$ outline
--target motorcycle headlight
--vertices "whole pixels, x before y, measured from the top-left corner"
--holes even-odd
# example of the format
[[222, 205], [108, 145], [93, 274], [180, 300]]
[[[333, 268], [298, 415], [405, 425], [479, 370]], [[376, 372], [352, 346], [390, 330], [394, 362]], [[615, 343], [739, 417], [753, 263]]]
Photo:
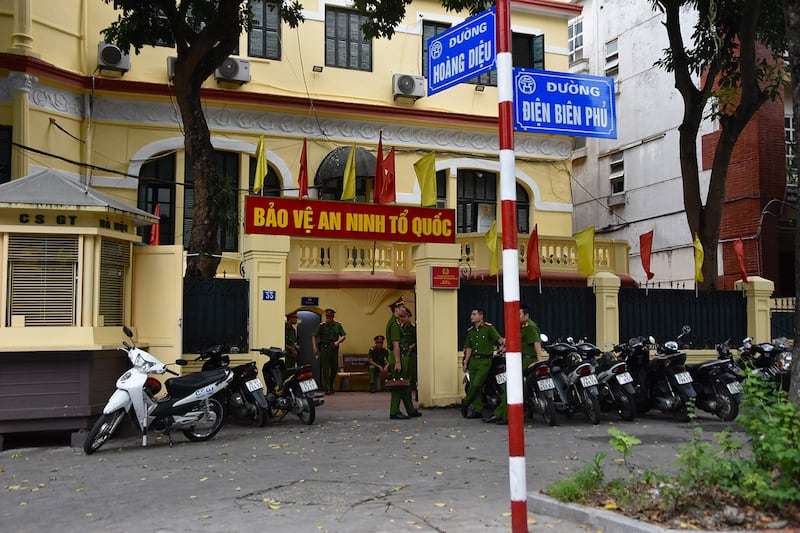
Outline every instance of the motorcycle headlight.
[[787, 372], [791, 371], [792, 363], [792, 353], [787, 351], [783, 351], [780, 355], [777, 361], [777, 366], [782, 370]]

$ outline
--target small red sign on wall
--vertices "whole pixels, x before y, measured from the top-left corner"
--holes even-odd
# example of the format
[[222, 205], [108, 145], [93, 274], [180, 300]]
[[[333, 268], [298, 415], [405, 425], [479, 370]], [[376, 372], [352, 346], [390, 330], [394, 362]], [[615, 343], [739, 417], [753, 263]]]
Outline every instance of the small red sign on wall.
[[455, 267], [451, 267], [431, 266], [431, 288], [438, 289], [458, 289], [460, 286], [460, 280], [459, 269]]

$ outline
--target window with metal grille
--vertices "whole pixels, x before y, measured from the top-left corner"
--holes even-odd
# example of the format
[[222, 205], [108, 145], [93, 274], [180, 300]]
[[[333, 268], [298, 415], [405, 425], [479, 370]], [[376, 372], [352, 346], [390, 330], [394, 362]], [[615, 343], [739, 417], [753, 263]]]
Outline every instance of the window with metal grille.
[[123, 326], [125, 302], [125, 282], [130, 262], [130, 245], [126, 242], [107, 239], [102, 239], [101, 244], [99, 296], [99, 313], [104, 319], [103, 326]]
[[[459, 169], [457, 177], [457, 233], [482, 232], [488, 231], [496, 218], [497, 196], [497, 175], [492, 172], [468, 169]], [[517, 228], [519, 233], [528, 233], [530, 209], [528, 193], [518, 183], [516, 187], [517, 201]]]
[[[222, 251], [238, 251], [238, 197], [239, 167], [239, 154], [234, 152], [215, 151], [218, 172], [222, 178], [224, 183], [221, 191], [216, 195], [215, 200], [220, 206], [220, 223], [219, 238]], [[192, 161], [188, 154], [185, 156], [183, 242], [184, 248], [188, 249], [191, 236], [193, 222], [194, 184], [192, 169]]]
[[[545, 49], [544, 40], [544, 35], [532, 35], [512, 33], [512, 66], [518, 68], [525, 68], [545, 70], [545, 60], [544, 53]], [[497, 86], [497, 71], [495, 69], [471, 79], [468, 83], [491, 86]]]
[[427, 77], [428, 69], [428, 40], [433, 37], [448, 30], [451, 26], [448, 24], [429, 21], [423, 21], [422, 36], [422, 75]]
[[[156, 205], [160, 206], [160, 221], [158, 226], [159, 236], [159, 244], [164, 245], [170, 245], [175, 243], [175, 170], [176, 158], [174, 153], [157, 155], [142, 165], [139, 175], [138, 208], [149, 213], [154, 213]], [[137, 233], [141, 235], [144, 243], [150, 243], [151, 232], [156, 228], [154, 224], [137, 229]]]
[[795, 184], [797, 183], [798, 172], [795, 155], [795, 131], [793, 121], [793, 116], [789, 115], [784, 117], [785, 122], [785, 126], [784, 130], [785, 134], [785, 154], [787, 173], [787, 180]]
[[326, 7], [325, 24], [325, 62], [327, 66], [366, 71], [372, 71], [372, 41], [365, 39], [362, 28], [366, 18], [355, 11], [345, 9]]
[[577, 17], [570, 20], [568, 24], [568, 39], [569, 63], [571, 64], [584, 58], [583, 39], [583, 22], [582, 17]]
[[253, 24], [248, 37], [248, 56], [257, 57], [277, 60], [281, 60], [281, 33], [280, 6], [277, 1], [251, 0], [250, 7], [253, 17]]
[[5, 183], [10, 181], [11, 171], [11, 158], [12, 136], [12, 126], [0, 126], [0, 184]]
[[7, 309], [7, 324], [9, 327], [14, 316], [23, 316], [25, 326], [75, 326], [76, 306], [78, 254], [78, 237], [66, 235], [18, 235], [10, 235], [8, 252], [9, 270], [8, 276], [9, 294]]

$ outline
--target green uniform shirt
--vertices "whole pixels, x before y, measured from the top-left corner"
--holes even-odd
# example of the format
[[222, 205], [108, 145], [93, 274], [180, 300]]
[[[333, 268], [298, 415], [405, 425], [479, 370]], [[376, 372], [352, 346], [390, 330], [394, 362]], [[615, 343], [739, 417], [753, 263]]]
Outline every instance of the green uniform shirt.
[[402, 329], [397, 319], [393, 317], [387, 325], [386, 338], [388, 345], [389, 349], [393, 351], [393, 342], [396, 341], [400, 342], [402, 348]]
[[345, 337], [346, 333], [341, 323], [334, 321], [330, 323], [323, 322], [319, 325], [315, 333], [315, 337], [317, 337], [319, 343], [331, 344], [339, 339], [340, 335]]
[[297, 333], [294, 327], [289, 324], [285, 324], [285, 344], [287, 347], [291, 347], [297, 344]]
[[402, 353], [409, 353], [408, 348], [413, 344], [415, 345], [417, 341], [416, 326], [413, 324], [409, 324], [406, 326], [401, 326], [401, 331], [400, 346]]
[[501, 336], [494, 326], [490, 323], [484, 321], [484, 324], [478, 327], [474, 326], [470, 327], [467, 332], [464, 349], [471, 348], [473, 355], [487, 356], [491, 356], [494, 350], [494, 346]]
[[539, 328], [537, 324], [530, 319], [526, 323], [521, 325], [521, 355], [537, 359], [534, 343], [541, 342], [541, 336]]
[[386, 365], [388, 359], [389, 353], [386, 348], [382, 348], [372, 347], [368, 353], [369, 359], [382, 367]]

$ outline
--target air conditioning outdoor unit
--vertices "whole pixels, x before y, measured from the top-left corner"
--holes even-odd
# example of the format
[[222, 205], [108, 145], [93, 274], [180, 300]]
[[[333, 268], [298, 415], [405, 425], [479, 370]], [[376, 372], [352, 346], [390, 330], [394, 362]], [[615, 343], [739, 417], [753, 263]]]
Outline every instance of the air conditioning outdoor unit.
[[100, 70], [112, 70], [123, 73], [130, 70], [130, 57], [128, 53], [125, 53], [116, 45], [104, 42], [100, 42], [98, 46], [97, 65]]
[[176, 56], [167, 56], [167, 68], [168, 78], [171, 82], [175, 76], [175, 65], [177, 58]]
[[415, 100], [425, 96], [427, 85], [425, 77], [403, 74], [393, 74], [392, 81], [392, 90], [395, 101], [399, 98], [413, 99]]
[[250, 70], [250, 61], [243, 59], [228, 57], [215, 72], [215, 77], [218, 82], [232, 82], [242, 84], [251, 81]]

